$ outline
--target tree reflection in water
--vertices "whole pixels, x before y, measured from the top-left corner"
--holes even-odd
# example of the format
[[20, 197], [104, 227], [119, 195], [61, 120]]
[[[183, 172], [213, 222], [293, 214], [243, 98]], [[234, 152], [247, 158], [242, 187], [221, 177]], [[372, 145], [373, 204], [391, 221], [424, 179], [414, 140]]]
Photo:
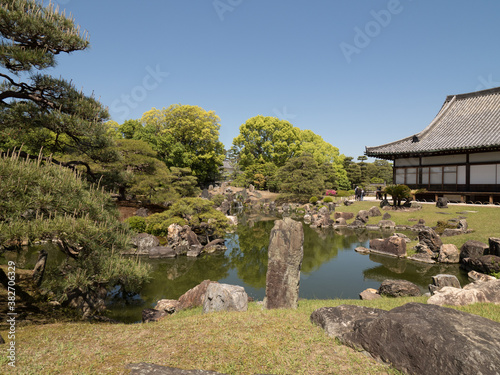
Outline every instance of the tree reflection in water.
[[[304, 255], [301, 273], [300, 298], [358, 298], [360, 292], [367, 288], [378, 288], [384, 279], [404, 279], [417, 284], [423, 292], [431, 282], [431, 276], [441, 273], [457, 275], [463, 287], [468, 282], [465, 273], [459, 269], [458, 265], [431, 265], [379, 255], [362, 255], [353, 250], [358, 246], [368, 246], [368, 242], [371, 238], [386, 237], [393, 233], [373, 231], [345, 229], [314, 229], [304, 224]], [[155, 260], [143, 259], [152, 265], [152, 282], [145, 287], [140, 294], [127, 299], [119, 298], [111, 299], [110, 306], [114, 313], [115, 318], [125, 321], [139, 321], [142, 309], [154, 307], [159, 299], [177, 299], [188, 290], [206, 279], [244, 286], [249, 295], [259, 299], [264, 298], [266, 279], [269, 237], [275, 218], [261, 217], [250, 219], [242, 216], [235, 232], [227, 235], [226, 242], [228, 249], [224, 254], [204, 255], [198, 258], [181, 257], [174, 259]], [[123, 298], [117, 290], [116, 295]]]

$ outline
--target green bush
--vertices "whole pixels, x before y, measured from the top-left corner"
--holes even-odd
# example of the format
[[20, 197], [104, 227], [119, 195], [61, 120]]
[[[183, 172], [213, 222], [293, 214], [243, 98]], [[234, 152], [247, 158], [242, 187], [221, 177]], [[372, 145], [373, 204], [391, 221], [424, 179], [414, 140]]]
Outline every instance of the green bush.
[[354, 190], [337, 190], [337, 196], [340, 197], [346, 197], [353, 196], [354, 194]]
[[328, 197], [324, 197], [323, 200], [324, 203], [328, 203], [333, 202], [333, 198], [330, 196], [326, 196]]
[[196, 234], [200, 234], [204, 238], [214, 239], [224, 237], [226, 231], [230, 226], [225, 215], [213, 207], [213, 202], [202, 198], [182, 198], [175, 203], [167, 210], [161, 213], [154, 214], [146, 218], [146, 232], [158, 236], [166, 236], [168, 233], [168, 227], [174, 223], [182, 226], [189, 225]]
[[311, 198], [310, 196], [309, 203], [314, 204], [316, 204], [318, 201], [318, 197], [314, 196], [312, 196]]
[[146, 228], [146, 224], [145, 219], [144, 217], [137, 216], [133, 216], [131, 217], [130, 217], [125, 220], [128, 224], [130, 229], [138, 233], [141, 233], [145, 232]]
[[172, 224], [177, 224], [181, 226], [188, 224], [186, 220], [182, 218], [176, 216], [172, 217], [167, 211], [151, 215], [146, 219], [146, 227], [145, 232], [157, 236], [167, 236], [168, 232], [168, 227]]
[[213, 202], [213, 207], [218, 208], [216, 207], [220, 207], [220, 206], [225, 199], [225, 196], [221, 194], [217, 194], [213, 196], [212, 196], [210, 200]]

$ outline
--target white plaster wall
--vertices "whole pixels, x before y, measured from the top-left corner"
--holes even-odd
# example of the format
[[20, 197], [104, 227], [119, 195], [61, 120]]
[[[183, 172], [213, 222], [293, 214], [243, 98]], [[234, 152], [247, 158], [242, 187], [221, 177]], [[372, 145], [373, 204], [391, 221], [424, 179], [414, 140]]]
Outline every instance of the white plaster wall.
[[480, 153], [470, 154], [469, 156], [469, 160], [471, 163], [476, 162], [483, 162], [496, 161], [500, 162], [500, 152], [488, 152], [486, 153]]
[[402, 158], [400, 159], [396, 159], [394, 163], [396, 167], [397, 166], [399, 167], [404, 166], [418, 166], [419, 164], [419, 158]]
[[422, 157], [422, 165], [429, 165], [450, 164], [458, 164], [465, 163], [466, 161], [466, 156], [465, 154], [462, 154], [458, 155], [446, 155], [438, 156]]

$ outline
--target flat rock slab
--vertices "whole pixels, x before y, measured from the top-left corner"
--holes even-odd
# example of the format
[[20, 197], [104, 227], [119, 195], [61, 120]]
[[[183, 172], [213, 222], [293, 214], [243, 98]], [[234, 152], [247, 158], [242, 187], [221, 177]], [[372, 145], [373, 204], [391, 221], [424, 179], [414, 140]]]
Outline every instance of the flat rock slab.
[[312, 313], [310, 318], [311, 322], [323, 328], [328, 335], [333, 338], [340, 338], [345, 334], [354, 331], [354, 325], [359, 321], [369, 321], [387, 312], [384, 310], [360, 306], [350, 305], [341, 305], [337, 307], [326, 307], [316, 310]]
[[139, 363], [135, 364], [131, 364], [127, 365], [127, 369], [129, 369], [131, 375], [225, 375], [217, 372], [210, 371], [200, 370], [186, 370], [175, 368], [146, 363]]
[[[391, 365], [399, 370], [409, 374], [470, 375], [492, 375], [500, 373], [500, 323], [479, 316], [448, 308], [432, 305], [416, 303], [408, 303], [370, 319], [362, 318], [353, 322], [349, 315], [344, 319], [339, 319], [336, 323], [345, 327], [344, 331], [352, 327], [350, 332], [340, 334], [339, 338], [341, 342], [359, 350], [365, 350], [375, 358]], [[333, 316], [342, 316], [342, 312]]]

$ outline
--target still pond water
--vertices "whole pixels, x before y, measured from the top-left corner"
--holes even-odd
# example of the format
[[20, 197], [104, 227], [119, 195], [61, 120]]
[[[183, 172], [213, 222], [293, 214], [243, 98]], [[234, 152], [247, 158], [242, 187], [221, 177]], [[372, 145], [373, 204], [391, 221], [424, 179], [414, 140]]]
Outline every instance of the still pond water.
[[[145, 260], [152, 265], [152, 282], [145, 286], [140, 294], [124, 300], [119, 292], [109, 298], [108, 307], [113, 318], [125, 322], [133, 322], [140, 321], [142, 308], [153, 308], [159, 299], [177, 299], [188, 290], [206, 279], [244, 287], [248, 295], [256, 300], [264, 299], [267, 267], [267, 248], [274, 221], [270, 218], [259, 218], [252, 220], [241, 220], [235, 233], [228, 234], [226, 238], [227, 251], [222, 254], [204, 255], [196, 259], [184, 257], [173, 259]], [[370, 238], [380, 237], [380, 232], [346, 230], [340, 234], [332, 229], [313, 229], [304, 224], [304, 255], [301, 272], [300, 289], [299, 298], [318, 299], [358, 299], [360, 292], [367, 288], [378, 288], [384, 279], [405, 279], [418, 285], [423, 292], [427, 292], [427, 287], [431, 280], [431, 276], [443, 273], [457, 275], [462, 286], [468, 282], [466, 273], [460, 270], [458, 265], [433, 265], [379, 255], [363, 255], [353, 250], [359, 246], [367, 246]], [[393, 234], [386, 232], [385, 237]]]

